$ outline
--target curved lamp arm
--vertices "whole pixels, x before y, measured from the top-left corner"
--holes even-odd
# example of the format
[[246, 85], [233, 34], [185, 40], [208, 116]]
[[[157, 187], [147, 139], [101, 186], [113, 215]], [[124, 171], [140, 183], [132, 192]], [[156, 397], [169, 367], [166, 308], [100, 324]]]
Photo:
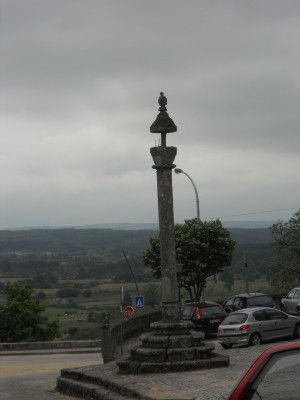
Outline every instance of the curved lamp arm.
[[193, 186], [195, 192], [196, 198], [197, 216], [198, 220], [200, 220], [200, 213], [199, 198], [197, 189], [195, 184], [191, 177], [185, 172], [181, 169], [179, 168], [177, 168], [173, 171], [177, 174], [179, 174], [181, 173], [187, 176], [191, 182]]

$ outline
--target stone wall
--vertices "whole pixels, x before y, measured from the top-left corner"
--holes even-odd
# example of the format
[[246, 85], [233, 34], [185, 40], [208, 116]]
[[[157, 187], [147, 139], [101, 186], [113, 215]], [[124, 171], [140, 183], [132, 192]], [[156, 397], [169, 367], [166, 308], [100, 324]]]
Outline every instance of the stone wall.
[[0, 351], [29, 350], [37, 350], [58, 349], [64, 349], [71, 348], [69, 349], [82, 348], [86, 348], [101, 347], [101, 340], [84, 340], [82, 341], [59, 341], [37, 342], [30, 342], [8, 343], [0, 343]]
[[114, 355], [116, 348], [120, 345], [121, 341], [121, 331], [123, 340], [124, 341], [129, 338], [137, 337], [143, 333], [150, 330], [150, 323], [155, 322], [162, 320], [162, 310], [147, 313], [143, 314], [129, 318], [128, 319], [116, 322], [110, 325], [108, 321], [102, 325], [102, 355], [104, 363], [114, 360]]

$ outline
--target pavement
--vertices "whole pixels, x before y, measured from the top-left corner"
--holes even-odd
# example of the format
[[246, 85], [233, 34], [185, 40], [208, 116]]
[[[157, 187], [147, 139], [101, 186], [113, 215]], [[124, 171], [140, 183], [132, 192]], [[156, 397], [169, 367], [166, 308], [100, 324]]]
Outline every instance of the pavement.
[[3, 400], [72, 400], [73, 398], [61, 393], [56, 390], [56, 384], [57, 378], [60, 374], [61, 369], [77, 367], [89, 365], [98, 364], [102, 362], [101, 352], [85, 354], [87, 353], [72, 352], [74, 353], [55, 352], [44, 354], [46, 353], [30, 354], [25, 353], [18, 355], [9, 354], [0, 356], [0, 399]]
[[[66, 388], [68, 384], [72, 385], [72, 373], [76, 379], [77, 392], [76, 396], [82, 399], [90, 399], [121, 400], [129, 399], [152, 400], [217, 400], [226, 399], [236, 384], [255, 358], [266, 349], [279, 344], [298, 340], [287, 340], [279, 342], [274, 342], [252, 347], [245, 347], [241, 346], [226, 350], [224, 349], [214, 340], [216, 353], [229, 355], [230, 359], [230, 363], [229, 367], [192, 371], [155, 374], [126, 375], [118, 373], [118, 367], [116, 362], [69, 369], [66, 370], [67, 373], [66, 378], [62, 377], [62, 381], [66, 380]], [[123, 357], [120, 353], [120, 349], [118, 349], [116, 355], [120, 358], [127, 358], [130, 348], [139, 344], [137, 337], [126, 342], [123, 348]]]
[[97, 353], [101, 353], [101, 347], [86, 347], [81, 348], [73, 348], [51, 349], [41, 349], [33, 350], [34, 349], [27, 350], [1, 350], [0, 353], [0, 358], [1, 360], [1, 356], [18, 356], [25, 355], [23, 356], [35, 355], [39, 355], [43, 354], [47, 355], [54, 354], [78, 354]]

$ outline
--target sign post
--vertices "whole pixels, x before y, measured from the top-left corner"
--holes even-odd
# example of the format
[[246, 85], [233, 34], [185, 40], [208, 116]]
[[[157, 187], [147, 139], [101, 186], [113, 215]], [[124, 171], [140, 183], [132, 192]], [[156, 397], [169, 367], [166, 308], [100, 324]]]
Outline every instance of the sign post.
[[121, 350], [121, 356], [123, 356], [123, 324], [122, 322], [123, 318], [122, 313], [123, 295], [123, 286], [121, 286], [120, 289], [120, 319], [121, 317], [120, 326], [120, 343], [121, 347], [120, 352]]

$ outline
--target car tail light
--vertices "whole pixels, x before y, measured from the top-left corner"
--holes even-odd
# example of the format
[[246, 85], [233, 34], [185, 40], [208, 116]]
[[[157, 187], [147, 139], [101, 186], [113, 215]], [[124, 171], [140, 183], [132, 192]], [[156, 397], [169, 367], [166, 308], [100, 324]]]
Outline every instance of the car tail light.
[[247, 325], [243, 325], [240, 327], [240, 331], [247, 330], [250, 326], [250, 324], [245, 324]]
[[195, 315], [196, 319], [196, 320], [200, 320], [200, 314], [199, 307], [196, 307]]

